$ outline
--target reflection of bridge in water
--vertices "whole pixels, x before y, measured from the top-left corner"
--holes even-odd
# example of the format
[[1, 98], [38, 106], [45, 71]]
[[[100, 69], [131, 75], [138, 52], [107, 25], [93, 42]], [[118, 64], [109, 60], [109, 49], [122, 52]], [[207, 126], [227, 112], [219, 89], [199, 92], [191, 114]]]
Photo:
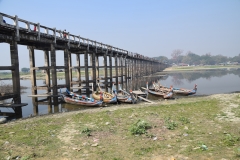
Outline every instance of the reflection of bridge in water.
[[[112, 86], [113, 82], [118, 83], [122, 83], [125, 88], [133, 88], [134, 83], [138, 81], [139, 77], [161, 71], [167, 66], [159, 62], [152, 58], [135, 53], [85, 38], [62, 31], [55, 28], [51, 28], [35, 23], [18, 18], [18, 16], [11, 16], [0, 12], [0, 42], [9, 44], [10, 48], [11, 66], [0, 66], [0, 70], [10, 70], [12, 74], [13, 93], [5, 95], [0, 97], [0, 100], [13, 98], [14, 102], [14, 109], [16, 114], [20, 117], [22, 116], [21, 106], [26, 104], [21, 103], [20, 86], [19, 61], [18, 54], [18, 44], [27, 46], [29, 53], [29, 59], [33, 99], [34, 107], [39, 104], [58, 105], [58, 89], [65, 87], [69, 89], [69, 90], [78, 89], [83, 86], [86, 88], [86, 93], [89, 94], [89, 89], [91, 83], [96, 91], [98, 81], [107, 92]], [[43, 51], [45, 64], [39, 67], [35, 66], [35, 49]], [[36, 81], [36, 70], [42, 70], [45, 74], [45, 78], [46, 82], [44, 86], [37, 86]], [[64, 66], [56, 66], [56, 60], [57, 56], [56, 51], [60, 51], [64, 52]], [[64, 70], [65, 79], [65, 84], [57, 84], [57, 70]], [[39, 99], [38, 90], [45, 90], [47, 92], [52, 94], [43, 99]], [[76, 62], [77, 66], [72, 66], [72, 55], [76, 55]], [[73, 72], [77, 72], [77, 80], [73, 80]], [[13, 25], [5, 23], [4, 18], [8, 22], [12, 20], [14, 23]], [[101, 58], [103, 61], [103, 66], [99, 62]], [[80, 78], [84, 75], [85, 79]], [[99, 75], [103, 73], [103, 77]], [[126, 84], [132, 84], [130, 86]]]

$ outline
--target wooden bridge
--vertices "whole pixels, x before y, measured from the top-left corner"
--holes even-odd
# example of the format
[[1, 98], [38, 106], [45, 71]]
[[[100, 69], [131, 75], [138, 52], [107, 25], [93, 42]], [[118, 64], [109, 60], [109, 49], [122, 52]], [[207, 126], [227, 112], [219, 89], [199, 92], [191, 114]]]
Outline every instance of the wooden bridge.
[[[18, 16], [11, 16], [0, 12], [0, 42], [9, 44], [10, 48], [11, 66], [0, 66], [0, 70], [10, 70], [12, 73], [13, 93], [5, 97], [0, 95], [0, 100], [8, 98], [14, 98], [14, 104], [21, 104], [20, 87], [19, 61], [18, 44], [27, 46], [29, 53], [29, 60], [32, 88], [32, 94], [37, 96], [32, 99], [36, 102], [38, 102], [37, 94], [37, 90], [45, 90], [53, 95], [57, 95], [59, 88], [65, 87], [71, 90], [72, 89], [77, 88], [84, 85], [87, 93], [89, 89], [91, 83], [95, 91], [99, 80], [106, 91], [111, 88], [114, 81], [117, 85], [120, 82], [127, 86], [128, 81], [147, 75], [148, 75], [161, 71], [166, 68], [166, 64], [161, 63], [152, 58], [135, 53], [106, 44], [105, 44], [76, 35], [54, 28], [50, 28], [41, 24], [32, 22], [18, 18]], [[35, 66], [35, 49], [43, 51], [45, 64], [44, 66]], [[41, 69], [45, 73], [46, 85], [42, 86], [37, 86], [36, 81], [36, 71]], [[65, 73], [65, 84], [57, 84], [57, 69], [63, 69]], [[57, 56], [56, 51], [60, 51], [59, 50], [64, 52], [64, 66], [57, 66], [56, 63]], [[55, 96], [49, 97], [45, 100], [52, 100], [56, 104], [59, 98]], [[72, 54], [76, 55], [76, 62], [77, 66], [72, 66]], [[80, 64], [80, 54], [84, 55], [84, 64]], [[77, 80], [73, 80], [73, 71], [77, 72]], [[103, 66], [99, 62], [99, 57], [103, 57]], [[84, 79], [81, 75], [81, 70], [84, 70]], [[100, 77], [100, 71], [104, 73], [104, 75]], [[8, 24], [11, 19], [14, 24]], [[21, 114], [21, 111], [20, 111], [15, 110]], [[7, 23], [3, 20], [7, 19]]]

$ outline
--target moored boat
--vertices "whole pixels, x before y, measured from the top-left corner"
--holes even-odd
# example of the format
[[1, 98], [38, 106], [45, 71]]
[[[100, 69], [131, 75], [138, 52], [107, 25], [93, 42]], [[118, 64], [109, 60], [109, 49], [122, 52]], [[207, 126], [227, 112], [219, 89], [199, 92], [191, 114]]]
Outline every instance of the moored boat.
[[99, 91], [93, 91], [93, 88], [92, 90], [92, 94], [93, 98], [97, 100], [101, 100], [106, 103], [115, 103], [117, 102], [117, 98], [116, 93], [112, 93], [112, 94], [101, 90], [100, 86], [99, 85], [98, 83]]
[[169, 99], [173, 97], [173, 91], [172, 87], [168, 90], [164, 90], [158, 89], [160, 90], [155, 90], [154, 88], [150, 88], [149, 90], [148, 86], [148, 82], [147, 84], [147, 88], [141, 87], [141, 88], [145, 90], [150, 94], [160, 97], [165, 99]]
[[127, 92], [122, 89], [120, 84], [118, 84], [119, 88], [119, 90], [117, 94], [117, 100], [121, 102], [128, 103], [136, 103], [136, 99], [133, 94], [131, 90], [130, 89], [130, 93]]
[[62, 94], [61, 95], [62, 99], [67, 103], [72, 104], [86, 106], [102, 106], [103, 102], [104, 101], [99, 101], [92, 98], [89, 98], [83, 95], [76, 94], [67, 90], [66, 91], [66, 95]]
[[186, 96], [196, 94], [197, 90], [197, 84], [195, 84], [194, 88], [192, 90], [180, 88], [173, 88], [173, 93], [179, 95]]

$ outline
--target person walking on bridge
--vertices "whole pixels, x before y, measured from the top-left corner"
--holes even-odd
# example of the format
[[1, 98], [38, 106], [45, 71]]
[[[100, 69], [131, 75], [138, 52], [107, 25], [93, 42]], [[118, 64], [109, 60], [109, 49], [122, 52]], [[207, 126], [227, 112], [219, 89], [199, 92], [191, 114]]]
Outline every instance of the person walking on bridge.
[[63, 36], [65, 40], [67, 36], [66, 29], [63, 31]]

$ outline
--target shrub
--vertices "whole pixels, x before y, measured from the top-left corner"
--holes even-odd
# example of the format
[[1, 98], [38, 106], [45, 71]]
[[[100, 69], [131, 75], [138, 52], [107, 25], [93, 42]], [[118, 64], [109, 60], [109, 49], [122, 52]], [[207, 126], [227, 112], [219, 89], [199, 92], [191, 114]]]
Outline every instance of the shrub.
[[236, 142], [240, 140], [240, 138], [232, 135], [230, 134], [226, 134], [224, 138], [223, 139], [223, 143], [227, 146], [234, 146]]
[[170, 119], [172, 118], [168, 117], [166, 119], [165, 117], [165, 122], [167, 129], [172, 130], [173, 130], [179, 125], [177, 123]]
[[190, 120], [186, 117], [181, 116], [179, 119], [182, 123], [183, 124], [191, 123], [190, 122]]
[[132, 125], [131, 125], [130, 129], [129, 129], [132, 135], [138, 135], [145, 134], [147, 129], [149, 129], [151, 127], [148, 123], [143, 120], [138, 120], [137, 122]]
[[88, 135], [86, 136], [91, 136], [91, 132], [93, 132], [88, 128], [84, 128], [81, 133]]

